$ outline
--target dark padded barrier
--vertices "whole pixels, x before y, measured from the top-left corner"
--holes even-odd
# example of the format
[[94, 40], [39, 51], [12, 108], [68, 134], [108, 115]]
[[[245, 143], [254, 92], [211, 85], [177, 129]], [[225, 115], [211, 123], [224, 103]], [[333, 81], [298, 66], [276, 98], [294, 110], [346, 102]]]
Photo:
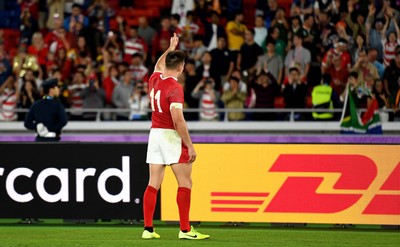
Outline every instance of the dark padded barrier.
[[[148, 182], [148, 167], [145, 161], [147, 144], [113, 143], [0, 143], [0, 218], [59, 218], [82, 219], [142, 219], [142, 197]], [[155, 219], [160, 219], [159, 199], [155, 214]]]

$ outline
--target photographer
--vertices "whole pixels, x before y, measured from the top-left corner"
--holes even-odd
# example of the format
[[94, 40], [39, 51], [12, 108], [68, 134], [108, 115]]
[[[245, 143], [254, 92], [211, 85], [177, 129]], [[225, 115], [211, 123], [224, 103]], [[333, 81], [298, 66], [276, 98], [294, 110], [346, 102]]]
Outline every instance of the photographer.
[[148, 116], [147, 111], [149, 108], [150, 101], [147, 95], [148, 91], [147, 89], [147, 85], [140, 82], [138, 82], [134, 88], [131, 96], [129, 100], [130, 108], [131, 110], [129, 119], [132, 120], [149, 120]]
[[[103, 89], [99, 87], [99, 82], [95, 75], [90, 77], [88, 87], [87, 87], [81, 91], [80, 95], [83, 101], [83, 108], [86, 109], [95, 109], [104, 108], [105, 104], [105, 93]], [[96, 112], [85, 112], [83, 115], [83, 119], [86, 120], [96, 120]]]
[[203, 78], [197, 85], [194, 89], [191, 94], [193, 98], [199, 99], [199, 105], [201, 109], [200, 115], [200, 120], [205, 121], [217, 121], [219, 116], [215, 110], [220, 97], [220, 93], [214, 90], [214, 80], [211, 78]]

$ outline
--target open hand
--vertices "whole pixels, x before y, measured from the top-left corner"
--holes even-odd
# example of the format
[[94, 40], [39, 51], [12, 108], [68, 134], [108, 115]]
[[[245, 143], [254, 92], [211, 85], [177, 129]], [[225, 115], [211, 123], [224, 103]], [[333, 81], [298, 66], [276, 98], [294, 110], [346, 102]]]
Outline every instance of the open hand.
[[194, 148], [195, 147], [188, 147], [189, 160], [188, 163], [192, 163], [196, 160], [197, 154]]

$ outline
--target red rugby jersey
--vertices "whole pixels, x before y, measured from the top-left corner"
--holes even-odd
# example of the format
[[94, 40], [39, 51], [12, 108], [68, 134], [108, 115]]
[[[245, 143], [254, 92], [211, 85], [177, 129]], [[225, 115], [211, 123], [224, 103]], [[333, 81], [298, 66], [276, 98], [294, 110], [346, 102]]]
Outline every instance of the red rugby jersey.
[[181, 103], [183, 108], [184, 98], [183, 89], [181, 85], [177, 82], [176, 78], [168, 77], [164, 78], [161, 72], [154, 72], [151, 76], [148, 83], [149, 89], [149, 95], [151, 104], [152, 112], [152, 128], [175, 129], [174, 126], [170, 110], [171, 103]]

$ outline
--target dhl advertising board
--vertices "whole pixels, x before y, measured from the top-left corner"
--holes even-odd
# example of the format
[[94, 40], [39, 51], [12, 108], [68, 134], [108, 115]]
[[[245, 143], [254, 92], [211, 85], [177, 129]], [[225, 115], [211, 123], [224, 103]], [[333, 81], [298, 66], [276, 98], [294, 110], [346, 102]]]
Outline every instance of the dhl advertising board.
[[[193, 182], [190, 218], [194, 221], [214, 221], [319, 223], [385, 224], [400, 225], [400, 145], [376, 145], [286, 144], [196, 144], [198, 157], [193, 166]], [[179, 220], [176, 202], [177, 184], [171, 171], [169, 168], [162, 187], [161, 200], [161, 220]]]

